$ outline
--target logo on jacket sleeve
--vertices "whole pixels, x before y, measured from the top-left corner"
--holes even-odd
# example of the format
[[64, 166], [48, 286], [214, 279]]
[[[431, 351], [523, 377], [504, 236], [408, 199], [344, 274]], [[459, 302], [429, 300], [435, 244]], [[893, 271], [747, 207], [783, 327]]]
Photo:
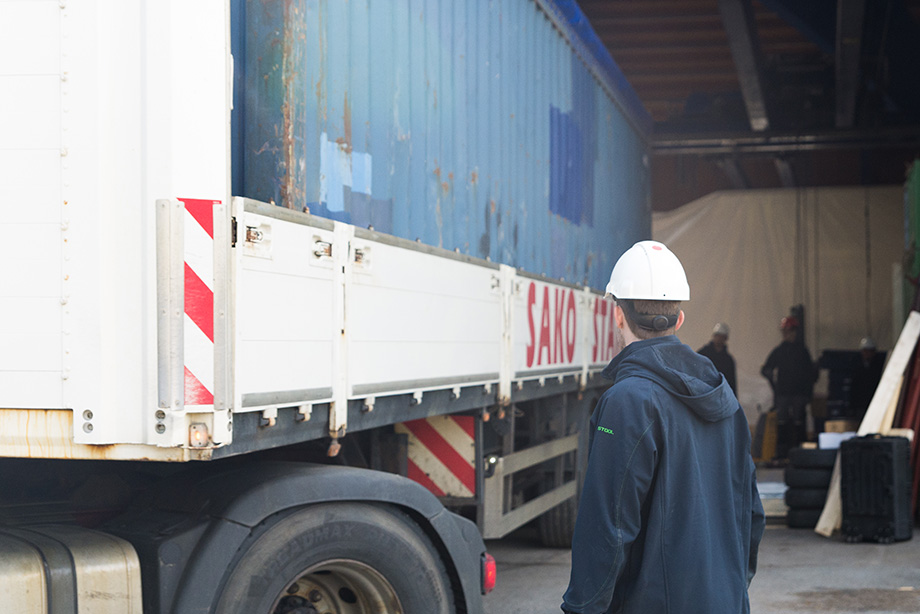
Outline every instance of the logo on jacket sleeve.
[[602, 426], [597, 426], [597, 430], [605, 433], [613, 435], [614, 434], [613, 430], [610, 429]]

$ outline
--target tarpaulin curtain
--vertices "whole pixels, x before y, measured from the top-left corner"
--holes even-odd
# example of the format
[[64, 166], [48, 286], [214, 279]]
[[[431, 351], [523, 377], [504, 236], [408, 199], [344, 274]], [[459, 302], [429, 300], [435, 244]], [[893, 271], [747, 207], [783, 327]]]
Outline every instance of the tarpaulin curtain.
[[780, 342], [778, 323], [794, 304], [804, 304], [806, 317], [806, 342], [815, 360], [823, 349], [856, 349], [862, 336], [873, 336], [881, 349], [891, 349], [902, 324], [894, 321], [895, 268], [901, 264], [903, 249], [903, 188], [899, 186], [757, 190], [717, 192], [672, 211], [653, 215], [653, 237], [667, 244], [683, 261], [691, 287], [691, 301], [685, 305], [686, 322], [679, 336], [696, 350], [709, 340], [714, 323], [724, 321], [732, 328], [728, 346], [738, 366], [739, 398], [751, 420], [757, 415], [757, 406], [766, 411], [773, 403], [769, 385], [759, 372], [768, 352]]

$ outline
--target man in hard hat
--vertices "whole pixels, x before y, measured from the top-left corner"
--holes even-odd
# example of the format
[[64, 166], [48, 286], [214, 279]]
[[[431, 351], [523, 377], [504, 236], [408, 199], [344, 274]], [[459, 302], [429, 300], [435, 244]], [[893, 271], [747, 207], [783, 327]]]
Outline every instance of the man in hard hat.
[[643, 240], [625, 252], [616, 263], [606, 292], [613, 296], [616, 331], [624, 347], [603, 371], [614, 382], [601, 398], [591, 419], [588, 461], [573, 538], [571, 579], [561, 609], [571, 614], [666, 614], [736, 614], [750, 612], [747, 588], [754, 573], [764, 521], [750, 450], [749, 424], [729, 386], [710, 361], [679, 341], [675, 334], [685, 320], [680, 301], [689, 300], [689, 287], [680, 260], [661, 243]]
[[865, 412], [880, 381], [883, 372], [885, 355], [878, 352], [876, 342], [869, 336], [862, 338], [859, 345], [860, 354], [851, 373], [851, 383], [848, 414], [860, 420]]
[[698, 350], [698, 353], [710, 359], [716, 368], [726, 379], [736, 397], [738, 393], [736, 381], [736, 368], [734, 359], [728, 351], [727, 346], [727, 342], [729, 335], [729, 328], [727, 324], [720, 322], [714, 326], [710, 342]]
[[807, 438], [806, 427], [806, 409], [812, 399], [813, 387], [818, 375], [818, 371], [804, 342], [799, 338], [800, 324], [795, 316], [788, 316], [781, 319], [780, 328], [783, 341], [772, 350], [761, 370], [762, 375], [770, 381], [774, 394], [774, 404], [777, 420], [777, 434], [776, 459], [785, 459], [789, 449], [796, 447]]

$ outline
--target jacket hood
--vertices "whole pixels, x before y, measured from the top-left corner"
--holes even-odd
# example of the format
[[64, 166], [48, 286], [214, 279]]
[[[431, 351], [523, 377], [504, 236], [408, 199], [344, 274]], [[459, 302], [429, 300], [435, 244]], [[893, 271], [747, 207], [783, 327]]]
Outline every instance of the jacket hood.
[[616, 382], [628, 377], [640, 377], [654, 381], [680, 400], [702, 419], [713, 422], [725, 419], [740, 409], [738, 402], [724, 377], [715, 368], [709, 359], [698, 354], [672, 334], [667, 336], [633, 342], [621, 351], [602, 372], [605, 377]]

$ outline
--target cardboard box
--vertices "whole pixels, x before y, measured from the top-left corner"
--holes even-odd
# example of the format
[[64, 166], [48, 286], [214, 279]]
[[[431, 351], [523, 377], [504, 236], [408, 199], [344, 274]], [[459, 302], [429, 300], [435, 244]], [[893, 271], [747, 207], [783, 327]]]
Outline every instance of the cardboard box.
[[833, 420], [827, 420], [824, 425], [824, 431], [830, 433], [841, 433], [851, 431], [857, 431], [859, 427], [859, 421], [848, 419], [835, 419]]

